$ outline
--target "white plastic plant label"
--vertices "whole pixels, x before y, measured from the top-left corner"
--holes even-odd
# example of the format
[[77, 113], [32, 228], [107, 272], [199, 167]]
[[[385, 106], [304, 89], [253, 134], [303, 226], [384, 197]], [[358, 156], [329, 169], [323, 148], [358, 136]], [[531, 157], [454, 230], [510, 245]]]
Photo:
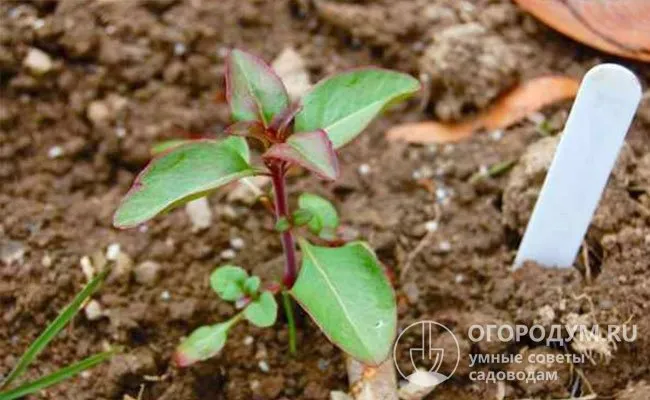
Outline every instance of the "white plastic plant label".
[[569, 116], [561, 139], [525, 232], [514, 263], [514, 268], [518, 268], [525, 260], [531, 260], [545, 266], [562, 268], [571, 267], [598, 203], [641, 98], [641, 86], [634, 74], [624, 67], [614, 64], [602, 64], [591, 69], [584, 77]]

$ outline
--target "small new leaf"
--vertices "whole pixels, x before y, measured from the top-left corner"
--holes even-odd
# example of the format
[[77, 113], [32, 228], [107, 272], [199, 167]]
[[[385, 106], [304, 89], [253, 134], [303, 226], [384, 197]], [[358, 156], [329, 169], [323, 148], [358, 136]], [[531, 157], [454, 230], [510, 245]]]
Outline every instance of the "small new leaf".
[[385, 107], [394, 102], [407, 97], [418, 91], [420, 87], [419, 81], [408, 75], [397, 72], [379, 69], [359, 69], [333, 76], [317, 84], [302, 100], [303, 109], [295, 116], [295, 132], [309, 132], [321, 129], [326, 131], [335, 148], [339, 148], [354, 139]]
[[325, 179], [334, 180], [338, 177], [339, 173], [338, 159], [326, 132], [322, 130], [318, 131], [294, 134], [287, 139], [285, 143], [279, 143], [272, 146], [263, 156], [265, 158], [273, 158], [291, 162], [302, 166], [310, 170]]
[[290, 229], [291, 228], [291, 224], [287, 218], [285, 217], [280, 217], [282, 218], [278, 219], [275, 225], [274, 229], [278, 232], [284, 232]]
[[256, 295], [260, 287], [261, 281], [259, 277], [257, 276], [252, 276], [247, 279], [246, 280], [244, 284], [244, 290], [245, 292], [248, 296], [252, 296]]
[[231, 51], [226, 62], [226, 92], [227, 100], [231, 109], [232, 116], [235, 121], [259, 121], [267, 128], [275, 117], [283, 112], [289, 105], [290, 101], [286, 89], [280, 79], [264, 61], [253, 55], [236, 49]]
[[202, 196], [217, 188], [230, 182], [257, 173], [248, 163], [248, 148], [244, 139], [240, 137], [231, 137], [221, 141], [200, 140], [181, 145], [154, 159], [137, 177], [132, 187], [123, 200], [114, 216], [114, 225], [119, 228], [133, 227], [152, 218], [158, 214]]
[[205, 360], [214, 356], [223, 348], [227, 339], [228, 330], [240, 319], [236, 316], [228, 321], [210, 326], [204, 326], [197, 329], [186, 339], [178, 346], [174, 355], [174, 361], [180, 367], [186, 367], [199, 361]]
[[315, 234], [325, 238], [331, 238], [334, 234], [340, 223], [338, 214], [332, 203], [323, 197], [309, 193], [304, 193], [299, 196], [298, 202], [300, 209], [308, 211], [312, 214], [312, 217], [307, 224], [308, 229]]
[[230, 301], [236, 301], [245, 295], [245, 284], [248, 278], [248, 273], [240, 267], [232, 265], [224, 265], [214, 270], [210, 277], [210, 283], [211, 287], [223, 300]]
[[310, 222], [314, 217], [314, 215], [310, 210], [301, 208], [292, 213], [292, 217], [293, 225], [298, 226], [302, 226]]
[[317, 247], [301, 239], [300, 244], [303, 256], [302, 266], [297, 280], [289, 293], [299, 302], [330, 340], [359, 361], [372, 365], [378, 365], [389, 355], [396, 333], [396, 307], [394, 293], [374, 253], [364, 243], [356, 242], [337, 248]]
[[269, 327], [275, 323], [277, 316], [277, 303], [271, 292], [265, 291], [254, 301], [249, 304], [244, 311], [244, 317], [251, 323], [259, 327]]

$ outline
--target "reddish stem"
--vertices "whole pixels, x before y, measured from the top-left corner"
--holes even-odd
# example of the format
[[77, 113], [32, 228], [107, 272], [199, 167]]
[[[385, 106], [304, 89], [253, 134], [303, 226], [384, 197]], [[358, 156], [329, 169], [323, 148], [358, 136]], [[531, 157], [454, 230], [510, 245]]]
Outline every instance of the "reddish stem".
[[[284, 162], [270, 167], [275, 197], [275, 209], [276, 221], [282, 218], [289, 218], [289, 212], [288, 201], [286, 191], [285, 173], [286, 171]], [[282, 231], [281, 237], [285, 258], [285, 268], [282, 282], [287, 290], [291, 289], [297, 278], [297, 259], [296, 254], [295, 241], [291, 230]]]

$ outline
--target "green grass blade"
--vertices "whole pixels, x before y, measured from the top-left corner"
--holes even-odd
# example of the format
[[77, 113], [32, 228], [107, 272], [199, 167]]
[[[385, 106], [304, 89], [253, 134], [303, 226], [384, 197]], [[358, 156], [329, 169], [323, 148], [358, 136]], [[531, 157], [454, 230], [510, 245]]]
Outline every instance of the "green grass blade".
[[114, 351], [108, 351], [91, 356], [81, 361], [59, 370], [51, 374], [31, 382], [26, 383], [16, 388], [0, 394], [0, 400], [13, 400], [36, 392], [61, 382], [83, 371], [91, 368], [109, 359], [114, 353]]
[[27, 368], [38, 355], [49, 343], [68, 323], [78, 312], [86, 299], [88, 299], [99, 287], [109, 272], [109, 269], [105, 269], [87, 284], [76, 296], [73, 300], [41, 334], [30, 346], [20, 359], [16, 366], [0, 386], [0, 390], [7, 388], [12, 382], [25, 372]]

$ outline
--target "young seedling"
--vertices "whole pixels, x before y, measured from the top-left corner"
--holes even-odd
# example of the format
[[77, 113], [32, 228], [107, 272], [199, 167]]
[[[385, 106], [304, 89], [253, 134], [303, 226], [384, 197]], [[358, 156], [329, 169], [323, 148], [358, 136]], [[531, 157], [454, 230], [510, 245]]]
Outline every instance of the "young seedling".
[[68, 379], [107, 360], [113, 355], [114, 351], [103, 352], [92, 356], [31, 382], [24, 383], [12, 389], [11, 384], [23, 374], [34, 360], [79, 311], [87, 299], [97, 290], [108, 274], [109, 270], [107, 269], [91, 280], [73, 300], [28, 348], [19, 360], [16, 366], [0, 384], [0, 400], [13, 400], [39, 391]]
[[571, 111], [562, 137], [530, 219], [516, 257], [514, 267], [518, 268], [525, 260], [532, 260], [546, 266], [564, 268], [572, 265], [600, 198], [641, 98], [641, 86], [633, 73], [621, 66], [613, 64], [604, 64], [592, 68], [584, 78]]
[[[226, 130], [230, 136], [222, 140], [198, 140], [169, 143], [156, 149], [159, 153], [138, 177], [114, 216], [114, 226], [122, 228], [133, 227], [182, 204], [205, 195], [217, 188], [233, 181], [256, 175], [270, 175], [273, 186], [273, 207], [285, 257], [284, 274], [278, 283], [262, 286], [259, 278], [250, 276], [241, 267], [230, 265], [218, 267], [210, 277], [211, 288], [224, 300], [234, 302], [239, 313], [223, 323], [198, 328], [179, 346], [175, 356], [176, 363], [183, 366], [214, 356], [223, 348], [229, 329], [243, 319], [257, 326], [266, 327], [275, 323], [278, 308], [274, 294], [281, 292], [289, 326], [290, 350], [295, 351], [295, 330], [290, 295], [300, 304], [332, 342], [355, 358], [367, 364], [378, 364], [387, 357], [396, 333], [396, 305], [393, 291], [373, 251], [363, 241], [334, 246], [339, 219], [335, 207], [323, 197], [303, 193], [298, 200], [298, 209], [291, 213], [285, 182], [287, 171], [294, 166], [301, 166], [325, 180], [335, 180], [340, 172], [335, 150], [350, 142], [386, 107], [415, 93], [420, 87], [418, 80], [402, 73], [374, 68], [353, 70], [323, 80], [298, 102], [292, 103], [281, 80], [261, 59], [240, 50], [232, 50], [226, 61], [226, 95], [234, 123]], [[263, 165], [252, 165], [247, 139], [255, 139], [261, 143]], [[299, 268], [296, 247], [296, 235], [302, 231], [308, 232], [297, 240], [303, 257]], [[318, 244], [309, 243], [308, 235], [318, 236]]]

